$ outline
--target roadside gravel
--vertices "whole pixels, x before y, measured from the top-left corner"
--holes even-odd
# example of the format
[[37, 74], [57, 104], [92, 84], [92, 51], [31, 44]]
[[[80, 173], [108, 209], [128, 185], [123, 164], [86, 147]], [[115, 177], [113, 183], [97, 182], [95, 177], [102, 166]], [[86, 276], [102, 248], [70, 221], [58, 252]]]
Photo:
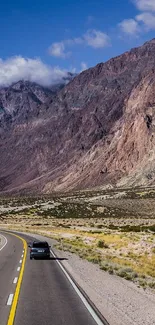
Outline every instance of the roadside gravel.
[[[155, 293], [151, 292], [151, 290], [146, 290], [139, 288], [133, 283], [114, 275], [111, 275], [104, 271], [100, 270], [98, 266], [80, 258], [76, 255], [69, 252], [58, 251], [54, 248], [53, 250], [58, 257], [68, 259], [61, 262], [76, 281], [86, 293], [104, 317], [106, 318], [110, 325], [155, 325]], [[33, 236], [38, 239], [46, 239], [52, 245], [54, 244], [54, 240], [45, 237], [40, 235], [34, 235], [30, 234], [28, 235]]]

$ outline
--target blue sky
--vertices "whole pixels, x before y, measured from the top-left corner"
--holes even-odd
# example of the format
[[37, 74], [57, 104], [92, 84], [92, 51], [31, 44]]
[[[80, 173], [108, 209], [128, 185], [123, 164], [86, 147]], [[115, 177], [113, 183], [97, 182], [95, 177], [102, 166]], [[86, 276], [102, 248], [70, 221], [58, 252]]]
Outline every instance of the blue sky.
[[110, 58], [120, 54], [132, 47], [138, 46], [142, 44], [146, 41], [153, 38], [155, 34], [155, 0], [80, 0], [76, 2], [71, 0], [59, 0], [55, 1], [49, 0], [26, 0], [11, 0], [9, 1], [2, 1], [0, 5], [0, 28], [1, 32], [0, 63], [0, 84], [8, 84], [20, 78], [29, 79], [45, 84], [55, 82], [65, 74], [67, 70], [78, 72], [82, 70], [93, 66], [100, 62], [104, 62]]

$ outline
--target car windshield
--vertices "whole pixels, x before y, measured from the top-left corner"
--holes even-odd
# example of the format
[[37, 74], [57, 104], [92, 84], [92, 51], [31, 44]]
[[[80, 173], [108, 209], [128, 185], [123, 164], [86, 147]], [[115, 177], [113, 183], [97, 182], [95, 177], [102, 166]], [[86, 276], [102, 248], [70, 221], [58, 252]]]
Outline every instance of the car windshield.
[[48, 243], [44, 242], [36, 242], [38, 243], [33, 243], [33, 247], [36, 248], [48, 248]]

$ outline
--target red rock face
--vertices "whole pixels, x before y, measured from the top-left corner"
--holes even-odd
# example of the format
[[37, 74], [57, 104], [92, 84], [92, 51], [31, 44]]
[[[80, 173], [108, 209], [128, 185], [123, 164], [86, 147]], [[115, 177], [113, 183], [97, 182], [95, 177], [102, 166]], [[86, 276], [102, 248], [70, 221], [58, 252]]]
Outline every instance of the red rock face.
[[[101, 63], [77, 76], [61, 90], [50, 94], [43, 89], [39, 90], [33, 89], [34, 97], [20, 88], [20, 95], [24, 96], [18, 106], [15, 114], [1, 112], [0, 167], [0, 191], [27, 191], [48, 192], [62, 190], [89, 188], [97, 186], [114, 185], [129, 186], [127, 185], [153, 184], [155, 169], [154, 155], [155, 107], [155, 41], [151, 40], [141, 47], [130, 51], [105, 63]], [[7, 106], [9, 100], [5, 97], [5, 104], [0, 91], [1, 107]], [[37, 93], [38, 101], [34, 100]], [[17, 97], [13, 95], [13, 100]]]

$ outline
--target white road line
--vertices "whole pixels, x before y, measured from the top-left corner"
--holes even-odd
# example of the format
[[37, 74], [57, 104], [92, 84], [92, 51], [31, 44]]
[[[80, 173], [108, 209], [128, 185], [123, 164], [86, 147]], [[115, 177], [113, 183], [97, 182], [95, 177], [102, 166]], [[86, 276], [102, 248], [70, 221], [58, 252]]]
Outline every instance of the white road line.
[[21, 257], [22, 259], [24, 255], [22, 253]]
[[18, 267], [17, 269], [18, 273], [20, 271], [20, 267]]
[[12, 304], [13, 296], [15, 295], [11, 294], [10, 293], [7, 303], [8, 307], [9, 306]]
[[22, 252], [24, 253], [24, 249]]
[[5, 239], [5, 243], [4, 244], [0, 249], [0, 251], [5, 247], [8, 241], [7, 240], [7, 239], [4, 235], [0, 234], [0, 237], [3, 237]]
[[20, 260], [19, 262], [21, 265], [22, 261], [22, 260]]
[[[78, 295], [89, 312], [97, 324], [98, 325], [104, 325], [104, 324], [98, 316], [94, 310], [88, 302], [84, 296], [73, 281], [65, 269], [60, 262], [56, 259], [56, 261], [64, 273], [71, 284]], [[55, 257], [53, 258], [57, 258], [55, 254], [54, 254], [52, 250], [50, 250], [51, 254]]]
[[15, 277], [13, 283], [16, 284], [18, 280], [18, 277]]

